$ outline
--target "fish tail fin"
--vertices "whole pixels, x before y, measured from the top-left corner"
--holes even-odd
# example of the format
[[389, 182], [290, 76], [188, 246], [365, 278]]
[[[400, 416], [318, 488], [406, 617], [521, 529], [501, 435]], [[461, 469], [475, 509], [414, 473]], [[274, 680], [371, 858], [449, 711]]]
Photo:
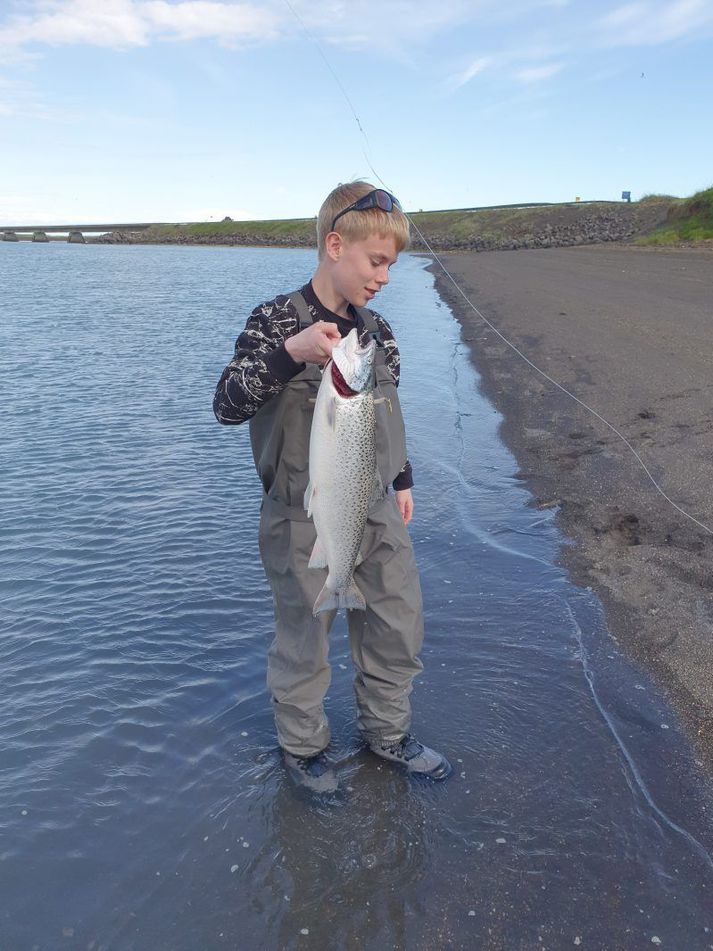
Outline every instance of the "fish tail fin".
[[340, 608], [359, 610], [366, 610], [366, 602], [364, 597], [354, 580], [345, 592], [340, 593], [339, 604]]
[[316, 617], [319, 613], [331, 610], [337, 610], [339, 607], [339, 596], [337, 592], [329, 589], [326, 583], [316, 598], [313, 609], [313, 615]]
[[366, 601], [353, 579], [347, 590], [339, 591], [330, 590], [325, 584], [316, 599], [313, 610], [313, 615], [316, 616], [323, 611], [345, 609], [366, 610]]

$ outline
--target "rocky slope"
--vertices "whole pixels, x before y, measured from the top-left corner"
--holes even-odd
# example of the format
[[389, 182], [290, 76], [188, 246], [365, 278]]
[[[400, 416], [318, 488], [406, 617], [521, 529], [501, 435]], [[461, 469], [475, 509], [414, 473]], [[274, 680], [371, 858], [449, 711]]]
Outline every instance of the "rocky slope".
[[[665, 222], [672, 205], [671, 200], [662, 199], [628, 204], [611, 202], [584, 203], [414, 213], [410, 216], [414, 226], [412, 230], [412, 250], [424, 250], [429, 246], [436, 251], [478, 251], [557, 247], [629, 241], [650, 234]], [[113, 232], [95, 239], [102, 243], [190, 244], [291, 247], [310, 247], [315, 245], [315, 219], [257, 222], [233, 222], [228, 219], [219, 223], [164, 225], [153, 226], [144, 232]]]

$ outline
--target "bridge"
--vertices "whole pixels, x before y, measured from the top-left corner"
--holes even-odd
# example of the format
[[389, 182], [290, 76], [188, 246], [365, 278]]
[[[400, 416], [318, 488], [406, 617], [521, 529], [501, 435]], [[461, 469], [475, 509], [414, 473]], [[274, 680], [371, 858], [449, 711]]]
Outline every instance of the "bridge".
[[105, 224], [70, 224], [48, 225], [0, 225], [0, 241], [15, 241], [24, 240], [36, 242], [46, 242], [50, 241], [49, 234], [62, 235], [66, 234], [68, 243], [84, 243], [84, 234], [99, 234], [114, 231], [144, 231], [155, 223], [109, 223]]

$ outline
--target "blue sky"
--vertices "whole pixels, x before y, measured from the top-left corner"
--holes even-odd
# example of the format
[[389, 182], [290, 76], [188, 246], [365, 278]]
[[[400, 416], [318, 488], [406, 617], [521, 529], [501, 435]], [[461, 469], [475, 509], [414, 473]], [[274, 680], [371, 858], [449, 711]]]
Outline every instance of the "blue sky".
[[[195, 0], [0, 0], [0, 224], [295, 217], [315, 215], [323, 196], [339, 181], [372, 176], [364, 152], [409, 210], [530, 201], [619, 198], [623, 189], [684, 195], [713, 184], [710, 91], [713, 87], [713, 0], [635, 0], [629, 3], [587, 0], [268, 0], [262, 3]], [[345, 88], [368, 137], [364, 141], [338, 84]], [[325, 65], [320, 48], [339, 79]]]

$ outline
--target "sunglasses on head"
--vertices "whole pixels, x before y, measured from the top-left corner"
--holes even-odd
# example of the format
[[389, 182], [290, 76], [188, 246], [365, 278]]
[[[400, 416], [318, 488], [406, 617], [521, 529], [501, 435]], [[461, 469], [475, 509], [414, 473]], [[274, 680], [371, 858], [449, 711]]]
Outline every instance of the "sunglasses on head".
[[387, 191], [382, 189], [374, 189], [338, 213], [333, 220], [330, 231], [333, 231], [336, 223], [340, 217], [348, 212], [355, 210], [367, 210], [373, 208], [378, 208], [383, 211], [390, 213], [395, 208], [400, 211], [402, 210], [400, 203], [394, 196]]

